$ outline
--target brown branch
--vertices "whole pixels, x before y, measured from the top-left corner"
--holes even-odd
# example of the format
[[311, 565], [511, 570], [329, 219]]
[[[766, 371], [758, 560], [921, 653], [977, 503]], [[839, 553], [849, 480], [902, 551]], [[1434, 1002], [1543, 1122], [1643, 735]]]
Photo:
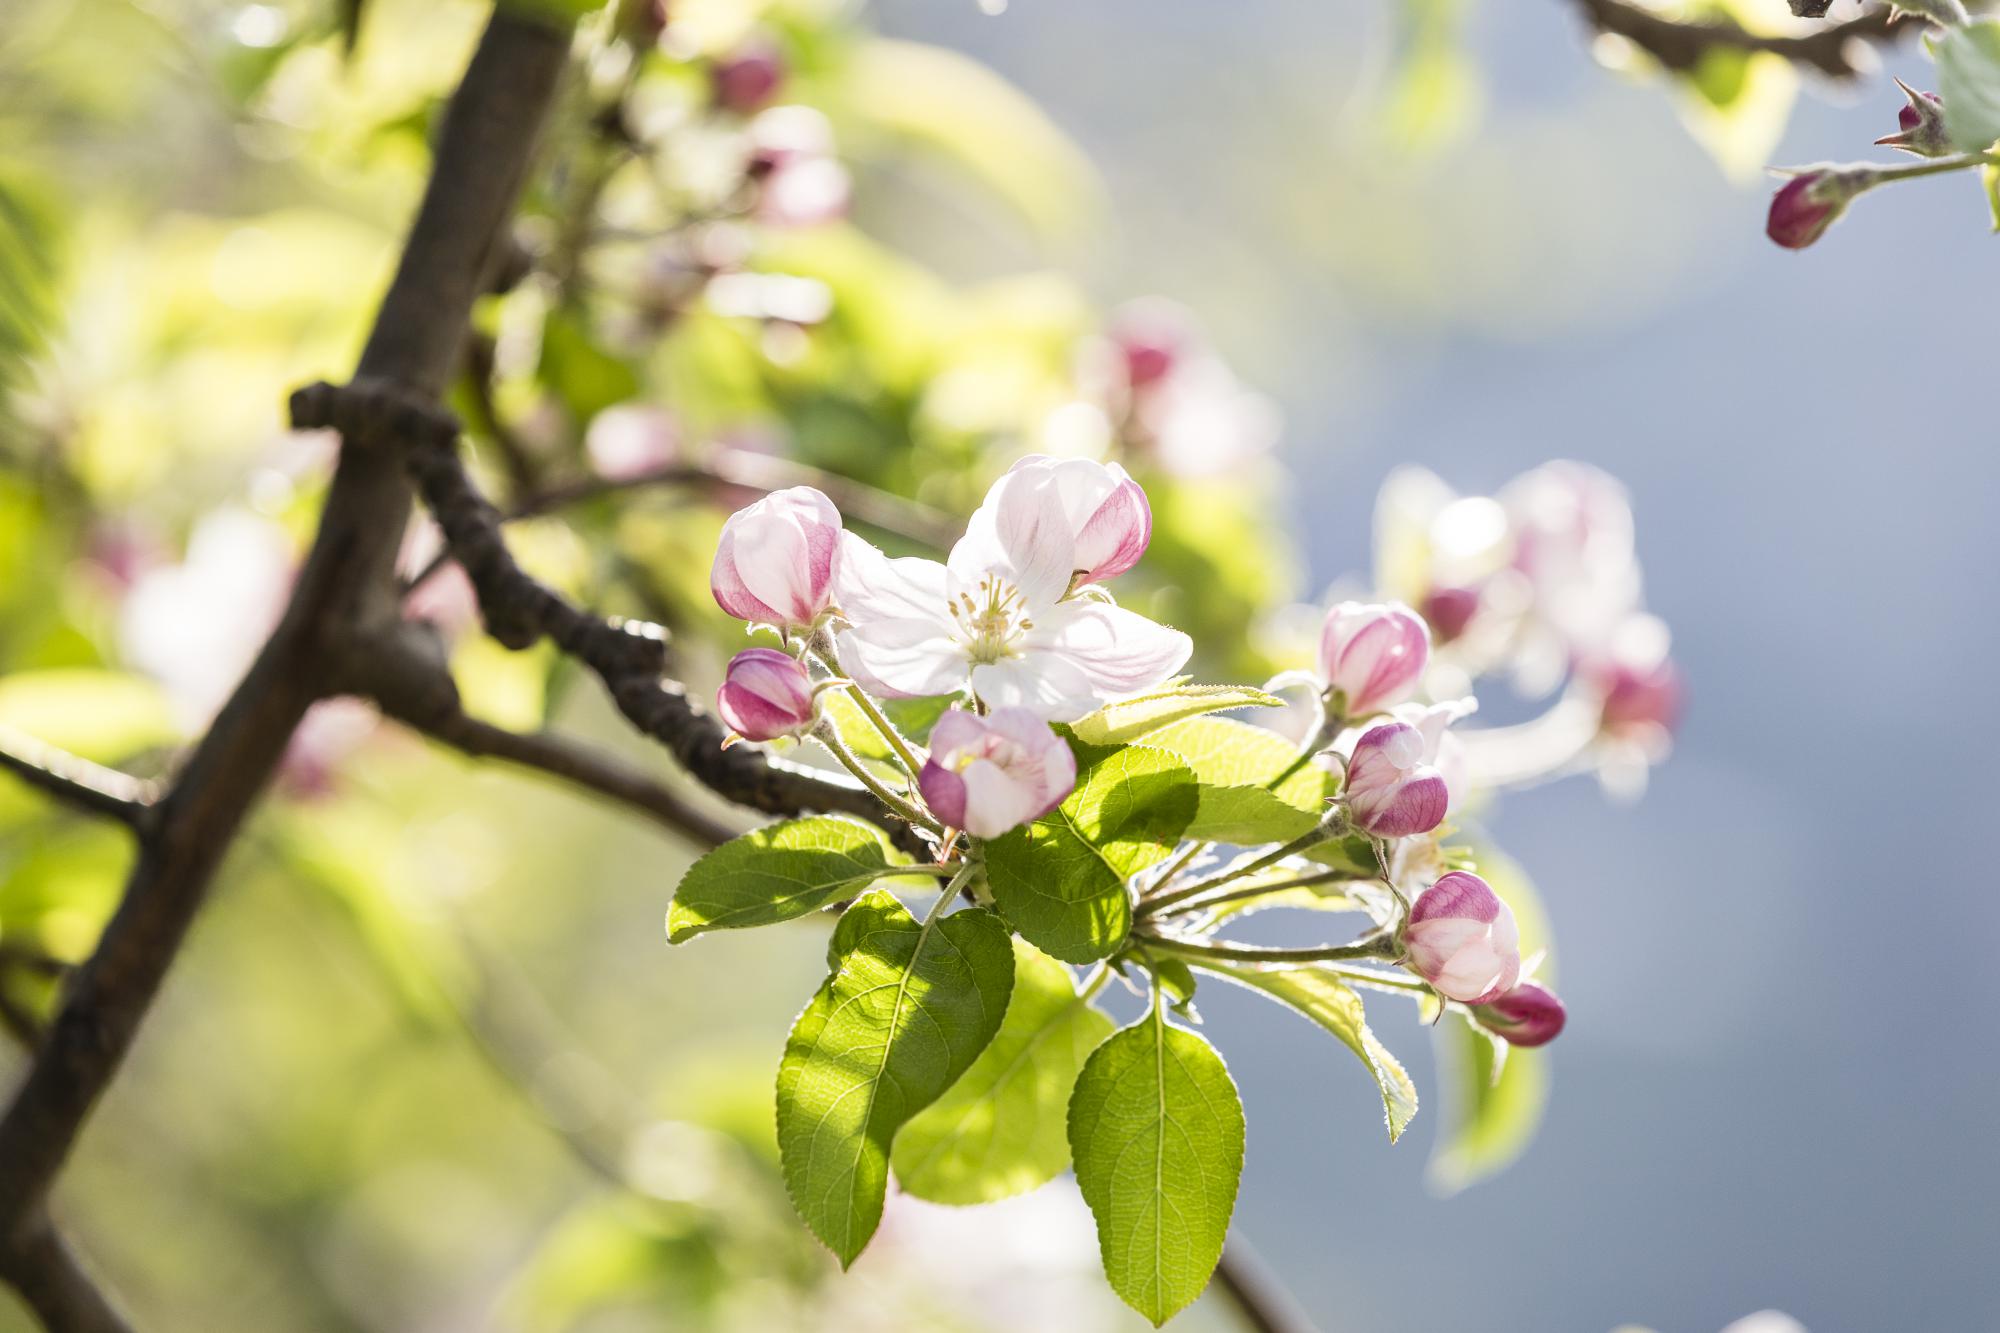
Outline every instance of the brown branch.
[[0, 766], [63, 802], [89, 812], [114, 818], [136, 829], [140, 828], [148, 810], [157, 799], [155, 785], [77, 757], [16, 729], [0, 723]]
[[337, 425], [349, 419], [398, 420], [404, 437], [401, 451], [418, 488], [474, 588], [488, 634], [509, 649], [525, 649], [546, 638], [596, 673], [620, 712], [637, 730], [663, 744], [687, 773], [731, 802], [770, 814], [793, 815], [806, 811], [851, 813], [886, 825], [907, 843], [914, 837], [877, 799], [851, 780], [778, 761], [753, 746], [724, 747], [728, 732], [687, 695], [680, 683], [665, 678], [665, 634], [655, 625], [599, 617], [582, 610], [520, 568], [500, 535], [501, 515], [473, 484], [457, 452], [458, 424], [448, 413], [412, 402], [378, 386], [353, 385], [343, 389], [321, 383], [293, 395], [294, 423], [303, 427]]
[[130, 1333], [131, 1326], [86, 1271], [47, 1217], [38, 1210], [15, 1227], [7, 1245], [0, 1248], [0, 1278], [13, 1286], [44, 1326], [56, 1333]]
[[1232, 1234], [1226, 1243], [1214, 1279], [1254, 1333], [1316, 1333], [1316, 1328], [1291, 1294], [1278, 1280], [1252, 1248], [1238, 1235]]
[[[17, 1286], [53, 1330], [123, 1327], [46, 1230], [44, 1201], [88, 1114], [117, 1071], [246, 812], [267, 783], [304, 711], [322, 692], [328, 648], [359, 625], [384, 622], [398, 614], [393, 566], [409, 511], [409, 488], [394, 456], [345, 440], [314, 544], [281, 621], [156, 812], [116, 913], [75, 981], [0, 1124], [0, 1273]], [[457, 363], [471, 305], [527, 169], [530, 152], [568, 56], [568, 34], [505, 4], [495, 12], [444, 120], [431, 181], [356, 376], [396, 384], [414, 397], [433, 399]]]
[[1893, 43], [1922, 25], [1897, 23], [1888, 7], [1873, 9], [1855, 18], [1800, 35], [1769, 35], [1752, 33], [1726, 18], [1695, 21], [1671, 19], [1631, 0], [1575, 0], [1585, 18], [1597, 31], [1625, 38], [1671, 71], [1684, 72], [1695, 68], [1713, 50], [1772, 53], [1836, 79], [1852, 79], [1873, 71], [1855, 58], [1853, 43]]

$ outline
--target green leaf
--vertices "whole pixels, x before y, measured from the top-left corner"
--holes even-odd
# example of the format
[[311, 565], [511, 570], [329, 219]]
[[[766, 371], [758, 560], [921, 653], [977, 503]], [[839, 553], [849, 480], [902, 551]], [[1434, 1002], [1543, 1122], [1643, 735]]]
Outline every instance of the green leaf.
[[895, 1141], [892, 1162], [900, 1186], [913, 1195], [943, 1204], [974, 1204], [1006, 1198], [1040, 1186], [1058, 1175], [1070, 1161], [1063, 1117], [1079, 1072], [1089, 1055], [1113, 1029], [1113, 1021], [1078, 994], [1068, 968], [1016, 938], [1014, 988], [1005, 1019], [997, 1035], [971, 1068], [937, 1101], [902, 1128]]
[[1947, 29], [1934, 46], [1946, 129], [1954, 146], [1965, 152], [1983, 152], [2000, 139], [2000, 20], [1983, 19]]
[[1391, 1142], [1398, 1140], [1418, 1110], [1418, 1097], [1414, 1084], [1396, 1058], [1382, 1045], [1367, 1025], [1362, 998], [1333, 973], [1313, 968], [1266, 970], [1234, 963], [1201, 961], [1199, 967], [1284, 1004], [1332, 1033], [1361, 1059], [1380, 1090], [1385, 1108], [1385, 1119]]
[[772, 825], [743, 835], [702, 856], [685, 872], [667, 916], [668, 941], [679, 944], [707, 930], [752, 927], [793, 919], [857, 891], [911, 863], [911, 858], [893, 846], [882, 828], [842, 816], [817, 816]]
[[1448, 1195], [1494, 1175], [1520, 1157], [1539, 1125], [1547, 1095], [1546, 1050], [1537, 1048], [1511, 1049], [1460, 1017], [1438, 1029], [1438, 1067], [1446, 1088], [1444, 1122], [1426, 1174], [1431, 1186]]
[[1108, 704], [1070, 724], [1076, 737], [1091, 745], [1130, 743], [1175, 722], [1205, 714], [1245, 707], [1282, 707], [1284, 700], [1263, 691], [1242, 687], [1175, 684], [1144, 695]]
[[1317, 764], [1305, 764], [1273, 788], [1270, 784], [1297, 761], [1297, 747], [1272, 731], [1228, 719], [1199, 716], [1178, 722], [1151, 734], [1146, 744], [1175, 752], [1184, 759], [1201, 786], [1197, 815], [1185, 836], [1247, 846], [1286, 841], [1305, 833], [1325, 815], [1327, 799], [1338, 790], [1338, 778]]
[[844, 952], [831, 976], [802, 1012], [790, 1034], [777, 1079], [777, 1119], [782, 1168], [788, 1192], [801, 1217], [846, 1267], [860, 1253], [879, 1223], [886, 1190], [892, 1138], [903, 1124], [938, 1098], [971, 1067], [1001, 1026], [1015, 976], [1008, 931], [990, 911], [970, 908], [920, 925], [890, 894], [875, 889], [850, 906], [835, 935]]
[[1055, 957], [1071, 963], [1087, 963], [1109, 956], [1124, 942], [1130, 928], [1131, 910], [1126, 883], [1134, 874], [1168, 857], [1196, 813], [1197, 797], [1192, 773], [1173, 753], [1140, 745], [1111, 749], [1073, 744], [1079, 769], [1076, 789], [1052, 814], [985, 844], [988, 881], [998, 907], [1024, 938]]
[[1987, 200], [1994, 233], [2000, 233], [2000, 166], [1990, 165], [1982, 168], [1981, 173], [1982, 184]]
[[1158, 1326], [1198, 1297], [1219, 1260], [1241, 1175], [1246, 1125], [1236, 1088], [1220, 1055], [1198, 1034], [1170, 1025], [1158, 1005], [1150, 1015], [1104, 1042], [1085, 1065], [1070, 1104], [1068, 1126], [1079, 1186], [1096, 1219], [1103, 1265], [1111, 1285], [1122, 1299]]

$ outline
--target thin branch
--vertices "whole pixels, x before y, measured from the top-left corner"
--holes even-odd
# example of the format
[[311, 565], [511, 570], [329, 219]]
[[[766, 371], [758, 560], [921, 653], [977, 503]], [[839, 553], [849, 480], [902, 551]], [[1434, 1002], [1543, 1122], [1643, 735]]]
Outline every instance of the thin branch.
[[[47, 1194], [92, 1108], [120, 1067], [243, 818], [266, 784], [304, 712], [321, 693], [329, 646], [363, 623], [394, 618], [398, 600], [392, 569], [407, 520], [410, 493], [396, 458], [346, 438], [317, 535], [277, 628], [162, 802], [114, 915], [91, 958], [78, 972], [25, 1080], [0, 1121], [0, 1270], [54, 1329], [115, 1329], [124, 1324], [88, 1286], [41, 1219]], [[569, 51], [568, 31], [505, 5], [497, 8], [445, 117], [430, 184], [357, 370], [357, 378], [396, 384], [414, 397], [433, 398], [458, 362], [472, 300], [481, 289], [497, 237], [511, 211]]]
[[1923, 25], [1897, 23], [1888, 7], [1873, 9], [1857, 17], [1801, 35], [1771, 35], [1751, 33], [1730, 19], [1675, 20], [1631, 0], [1574, 0], [1584, 17], [1598, 31], [1627, 39], [1666, 68], [1680, 73], [1693, 69], [1713, 50], [1772, 53], [1836, 79], [1852, 79], [1872, 72], [1872, 66], [1855, 58], [1855, 43], [1894, 43]]
[[1292, 1296], [1240, 1234], [1232, 1233], [1228, 1239], [1214, 1278], [1254, 1333], [1316, 1333], [1315, 1326]]
[[0, 723], [0, 766], [71, 806], [116, 819], [138, 830], [158, 795], [155, 785], [88, 761]]
[[[808, 811], [851, 813], [877, 822], [893, 820], [893, 814], [859, 783], [780, 761], [751, 746], [724, 747], [727, 730], [688, 696], [683, 686], [665, 677], [665, 634], [655, 625], [593, 616], [524, 571], [512, 557], [500, 532], [501, 516], [473, 483], [459, 455], [457, 422], [447, 413], [407, 399], [384, 386], [355, 384], [342, 389], [320, 383], [293, 395], [293, 418], [301, 427], [336, 425], [355, 420], [394, 421], [410, 474], [475, 590], [488, 634], [507, 648], [524, 649], [546, 638], [597, 674], [620, 713], [638, 730], [665, 746], [684, 770], [728, 801], [770, 814], [793, 815]], [[899, 821], [886, 824], [910, 845], [921, 846]]]

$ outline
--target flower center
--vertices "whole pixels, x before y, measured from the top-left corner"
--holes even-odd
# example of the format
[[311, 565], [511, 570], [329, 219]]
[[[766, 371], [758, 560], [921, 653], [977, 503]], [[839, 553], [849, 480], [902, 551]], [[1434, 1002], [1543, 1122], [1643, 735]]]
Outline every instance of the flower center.
[[992, 664], [1017, 655], [1016, 642], [1033, 627], [1023, 595], [1014, 585], [992, 574], [984, 575], [975, 589], [960, 594], [951, 609], [964, 638], [969, 659], [973, 665]]

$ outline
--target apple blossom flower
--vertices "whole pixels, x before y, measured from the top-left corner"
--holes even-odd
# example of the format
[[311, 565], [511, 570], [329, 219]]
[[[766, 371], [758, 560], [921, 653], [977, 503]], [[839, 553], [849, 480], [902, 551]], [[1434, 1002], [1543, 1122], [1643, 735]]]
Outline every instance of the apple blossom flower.
[[931, 812], [948, 826], [961, 828], [975, 837], [992, 838], [1038, 818], [1057, 807], [1076, 786], [1075, 758], [1067, 743], [1031, 710], [1002, 706], [983, 716], [959, 708], [944, 713], [935, 726], [929, 741], [930, 754], [918, 776], [918, 788]]
[[711, 90], [716, 105], [739, 114], [751, 114], [771, 100], [784, 80], [786, 71], [781, 54], [768, 40], [754, 40], [728, 56], [716, 60], [710, 67]]
[[848, 173], [835, 154], [831, 124], [821, 112], [806, 106], [777, 106], [759, 113], [748, 125], [750, 154], [745, 173], [758, 185], [754, 211], [757, 219], [780, 226], [807, 226], [832, 220], [846, 213], [851, 188]]
[[1917, 90], [1897, 78], [1897, 85], [1908, 101], [1898, 112], [1899, 132], [1873, 140], [1876, 145], [1891, 146], [1921, 157], [1932, 158], [1950, 155], [1954, 147], [1945, 126], [1941, 99], [1935, 93]]
[[1193, 318], [1179, 304], [1156, 297], [1131, 302], [1111, 314], [1106, 333], [1117, 354], [1128, 392], [1136, 394], [1166, 379], [1189, 353], [1199, 351], [1199, 339], [1193, 329]]
[[1144, 491], [1117, 463], [1103, 464], [1080, 458], [1057, 459], [1033, 454], [1018, 461], [1009, 471], [1010, 487], [1024, 496], [1032, 494], [1034, 508], [1055, 507], [1069, 530], [1074, 547], [1075, 583], [1100, 582], [1129, 570], [1139, 562], [1151, 538], [1152, 514]]
[[1426, 745], [1423, 733], [1405, 722], [1388, 722], [1369, 729], [1355, 742], [1343, 792], [1352, 824], [1378, 837], [1405, 837], [1430, 831], [1443, 820], [1450, 799], [1448, 786], [1436, 768], [1423, 760]]
[[1439, 643], [1449, 643], [1462, 636], [1479, 610], [1482, 592], [1477, 588], [1437, 587], [1430, 590], [1423, 600], [1421, 615], [1433, 631]]
[[1341, 694], [1341, 709], [1345, 716], [1359, 717], [1378, 712], [1409, 697], [1428, 664], [1430, 648], [1429, 630], [1421, 618], [1401, 603], [1373, 604], [1342, 602], [1329, 611], [1320, 633], [1319, 673], [1329, 688]]
[[1626, 663], [1612, 664], [1597, 680], [1603, 696], [1602, 726], [1607, 731], [1618, 735], [1641, 731], [1671, 734], [1678, 721], [1682, 700], [1682, 685], [1679, 669], [1672, 660], [1663, 658], [1650, 666], [1641, 667]]
[[1544, 987], [1531, 982], [1522, 982], [1492, 999], [1474, 1007], [1471, 1013], [1480, 1024], [1515, 1046], [1530, 1047], [1545, 1045], [1559, 1035], [1566, 1023], [1566, 1011], [1558, 997]]
[[1469, 1004], [1483, 1004], [1515, 987], [1520, 971], [1518, 930], [1512, 913], [1481, 877], [1466, 871], [1453, 871], [1444, 875], [1415, 899], [1401, 934], [1407, 965], [1445, 997]]
[[835, 581], [842, 561], [842, 523], [837, 509], [825, 495], [809, 486], [778, 490], [732, 515], [723, 528], [711, 574], [711, 590], [720, 608], [742, 620], [792, 630], [808, 628], [832, 605]]
[[1391, 710], [1391, 717], [1416, 729], [1423, 741], [1422, 763], [1434, 767], [1445, 782], [1448, 793], [1446, 815], [1459, 809], [1470, 788], [1470, 761], [1464, 741], [1449, 730], [1452, 725], [1477, 711], [1477, 700], [1469, 696], [1455, 700], [1431, 704], [1405, 703]]
[[728, 665], [716, 701], [722, 720], [738, 735], [751, 741], [768, 741], [782, 736], [803, 734], [813, 726], [816, 713], [813, 685], [804, 668], [790, 655], [772, 648], [753, 648], [738, 652]]
[[1101, 593], [1070, 595], [1078, 573], [1090, 573], [1089, 559], [1117, 565], [1132, 528], [1116, 541], [1100, 541], [1087, 506], [1071, 504], [1078, 496], [1115, 494], [1126, 479], [1099, 464], [1081, 463], [1104, 474], [1086, 486], [1076, 481], [1067, 464], [1052, 468], [1030, 459], [997, 480], [945, 564], [917, 558], [891, 559], [851, 533], [844, 538], [837, 600], [850, 625], [836, 637], [842, 669], [871, 692], [890, 697], [936, 696], [971, 688], [989, 706], [1023, 707], [1048, 720], [1071, 721], [1103, 703], [1158, 684], [1179, 671], [1193, 648], [1186, 635], [1117, 606]]

